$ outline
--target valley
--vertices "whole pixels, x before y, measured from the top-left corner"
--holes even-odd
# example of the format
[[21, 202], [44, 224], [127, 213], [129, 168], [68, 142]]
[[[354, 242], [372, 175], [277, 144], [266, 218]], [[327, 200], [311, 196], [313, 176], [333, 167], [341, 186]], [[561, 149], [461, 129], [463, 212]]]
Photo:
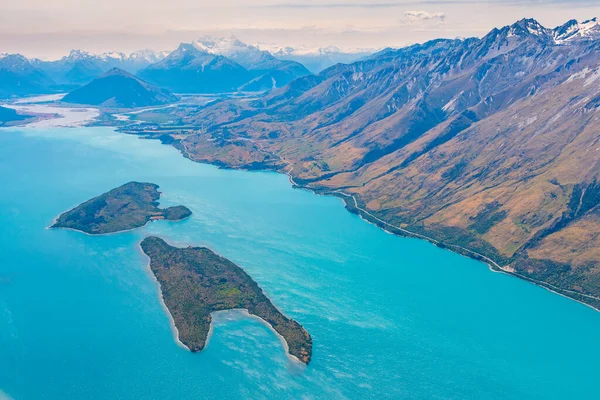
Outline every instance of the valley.
[[[174, 104], [175, 96], [124, 71], [115, 73], [133, 84], [119, 85], [122, 101], [117, 99], [115, 90], [97, 80], [72, 93], [90, 92], [80, 103], [101, 105], [103, 113], [94, 125], [117, 126], [121, 131], [159, 140], [178, 149], [188, 159], [234, 169], [271, 170], [289, 174], [295, 185], [315, 191], [340, 196], [349, 209], [382, 226], [393, 226], [399, 234], [425, 237], [438, 245], [487, 262], [492, 266], [598, 308], [600, 295], [598, 183], [600, 167], [598, 104], [600, 25], [595, 18], [584, 22], [570, 21], [551, 30], [528, 18], [508, 26], [494, 29], [482, 38], [440, 39], [399, 49], [386, 49], [353, 64], [337, 64], [316, 75], [306, 73], [264, 93], [242, 92], [232, 95], [219, 92], [240, 88], [249, 71], [284, 66], [269, 53], [232, 39], [219, 41], [206, 38], [184, 45], [138, 75], [179, 92], [178, 82], [221, 82], [231, 87], [197, 87], [197, 91], [214, 93], [186, 96]], [[244, 76], [238, 83], [230, 74], [227, 79], [197, 77], [199, 61], [231, 66]], [[89, 89], [94, 85], [108, 91], [104, 96]]]

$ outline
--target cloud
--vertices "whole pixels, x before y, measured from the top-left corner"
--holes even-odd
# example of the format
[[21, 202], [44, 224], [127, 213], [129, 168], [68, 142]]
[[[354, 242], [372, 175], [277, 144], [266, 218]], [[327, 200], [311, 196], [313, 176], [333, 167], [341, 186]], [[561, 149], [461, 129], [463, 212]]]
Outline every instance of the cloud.
[[445, 13], [439, 12], [435, 13], [431, 13], [424, 11], [406, 11], [405, 13], [404, 20], [409, 22], [422, 21], [434, 20], [435, 21], [444, 21], [446, 17]]

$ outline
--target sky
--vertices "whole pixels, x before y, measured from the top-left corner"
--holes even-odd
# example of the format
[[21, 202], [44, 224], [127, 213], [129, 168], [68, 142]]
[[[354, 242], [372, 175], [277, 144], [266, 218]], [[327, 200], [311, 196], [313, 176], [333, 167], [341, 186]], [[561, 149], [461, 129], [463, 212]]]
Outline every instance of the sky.
[[524, 17], [535, 18], [547, 27], [554, 27], [572, 19], [585, 20], [600, 15], [600, 0], [344, 0], [73, 0], [0, 0], [0, 53], [20, 53], [30, 57], [54, 59], [67, 54], [72, 49], [80, 49], [92, 52], [119, 51], [128, 52], [147, 48], [160, 51], [174, 49], [180, 42], [190, 42], [204, 35], [221, 36], [235, 36], [250, 44], [259, 44], [264, 48], [272, 49], [286, 46], [312, 48], [334, 46], [347, 50], [399, 47], [440, 37], [448, 38], [482, 36], [493, 28], [510, 24]]

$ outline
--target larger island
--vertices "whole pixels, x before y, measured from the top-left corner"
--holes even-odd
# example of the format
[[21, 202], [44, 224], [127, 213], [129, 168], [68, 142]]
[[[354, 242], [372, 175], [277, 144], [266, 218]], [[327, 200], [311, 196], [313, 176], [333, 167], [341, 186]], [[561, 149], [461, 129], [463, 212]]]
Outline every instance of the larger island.
[[151, 236], [144, 239], [141, 244], [142, 250], [150, 257], [150, 267], [160, 284], [164, 301], [172, 316], [178, 331], [181, 342], [194, 352], [203, 350], [210, 330], [212, 312], [236, 309], [244, 309], [268, 323], [287, 343], [289, 354], [306, 364], [310, 362], [312, 354], [312, 339], [308, 332], [297, 322], [284, 316], [271, 302], [260, 288], [244, 270], [229, 260], [218, 255], [207, 248], [199, 247], [178, 248], [171, 246], [160, 238]]

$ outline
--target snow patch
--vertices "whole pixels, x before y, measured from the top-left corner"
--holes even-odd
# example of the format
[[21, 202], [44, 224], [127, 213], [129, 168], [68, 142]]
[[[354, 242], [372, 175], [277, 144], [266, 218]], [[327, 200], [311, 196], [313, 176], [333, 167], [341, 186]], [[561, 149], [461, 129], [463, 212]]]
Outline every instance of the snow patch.
[[600, 69], [598, 68], [596, 68], [590, 76], [585, 80], [584, 85], [586, 87], [593, 84], [599, 79], [600, 79]]
[[577, 21], [570, 21], [566, 24], [553, 30], [553, 36], [555, 44], [563, 44], [575, 40], [585, 40], [589, 39], [600, 38], [600, 23], [596, 17], [580, 23]]
[[587, 67], [584, 68], [584, 69], [578, 72], [571, 75], [565, 82], [566, 83], [572, 82], [573, 81], [577, 79], [581, 79], [585, 78], [588, 73], [592, 71]]
[[458, 99], [463, 95], [464, 91], [462, 91], [452, 99], [442, 107], [442, 110], [445, 112], [450, 112], [454, 111], [456, 104]]
[[518, 127], [522, 129], [523, 128], [528, 126], [532, 124], [538, 120], [538, 116], [533, 116], [529, 117], [523, 121], [521, 121], [518, 125]]

